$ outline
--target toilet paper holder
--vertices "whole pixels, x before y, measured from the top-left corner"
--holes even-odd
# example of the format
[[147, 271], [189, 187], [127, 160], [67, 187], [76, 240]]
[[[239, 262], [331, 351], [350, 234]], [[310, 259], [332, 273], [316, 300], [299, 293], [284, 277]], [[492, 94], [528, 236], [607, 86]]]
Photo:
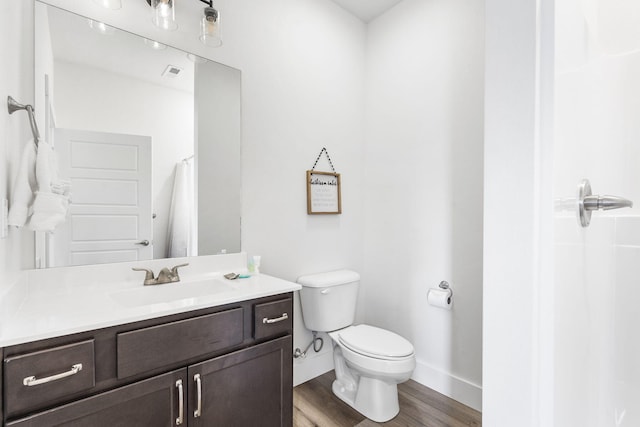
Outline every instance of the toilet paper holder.
[[441, 281], [438, 286], [442, 289], [445, 290], [449, 290], [449, 296], [446, 303], [451, 304], [451, 300], [453, 295], [453, 291], [447, 281]]

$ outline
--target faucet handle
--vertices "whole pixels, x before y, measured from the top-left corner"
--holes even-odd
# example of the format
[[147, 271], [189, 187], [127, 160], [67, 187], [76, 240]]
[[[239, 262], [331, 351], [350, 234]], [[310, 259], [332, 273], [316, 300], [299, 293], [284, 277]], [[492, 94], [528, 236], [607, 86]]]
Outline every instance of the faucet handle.
[[146, 272], [144, 282], [145, 285], [149, 284], [155, 280], [153, 271], [149, 269], [143, 268], [132, 267], [132, 270], [137, 271], [144, 271]]
[[171, 268], [171, 272], [178, 280], [179, 282], [178, 268], [187, 266], [190, 264], [188, 263], [183, 263], [185, 264], [180, 264], [175, 266]]

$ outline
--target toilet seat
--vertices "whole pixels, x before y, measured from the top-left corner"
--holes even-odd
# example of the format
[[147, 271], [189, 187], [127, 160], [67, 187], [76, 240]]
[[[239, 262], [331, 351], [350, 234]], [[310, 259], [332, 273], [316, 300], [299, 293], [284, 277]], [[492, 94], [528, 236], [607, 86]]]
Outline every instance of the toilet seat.
[[361, 324], [353, 326], [337, 331], [338, 339], [341, 345], [354, 352], [365, 356], [389, 361], [405, 359], [414, 355], [414, 349], [411, 343], [399, 335], [387, 330], [368, 325]]

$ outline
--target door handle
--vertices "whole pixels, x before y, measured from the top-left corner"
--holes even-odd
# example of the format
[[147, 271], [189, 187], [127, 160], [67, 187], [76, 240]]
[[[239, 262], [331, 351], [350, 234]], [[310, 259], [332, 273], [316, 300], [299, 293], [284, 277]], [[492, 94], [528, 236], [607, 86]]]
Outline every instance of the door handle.
[[588, 211], [599, 210], [608, 210], [634, 206], [633, 205], [633, 201], [628, 200], [621, 197], [605, 195], [602, 196], [598, 195], [592, 195], [584, 198], [583, 202], [584, 204], [584, 209]]
[[183, 424], [184, 418], [184, 398], [183, 385], [182, 380], [177, 380], [175, 385], [178, 390], [178, 401], [179, 399], [178, 406], [179, 406], [178, 411], [178, 416], [175, 421], [176, 426], [179, 426]]
[[588, 179], [583, 179], [579, 185], [578, 190], [578, 211], [579, 221], [582, 227], [589, 227], [592, 212], [596, 210], [609, 210], [623, 208], [627, 207], [631, 208], [633, 206], [633, 202], [627, 199], [617, 196], [601, 195], [592, 195], [590, 183]]
[[194, 411], [194, 418], [197, 418], [201, 416], [202, 412], [202, 386], [200, 374], [196, 374], [194, 375], [194, 379], [196, 386], [196, 408]]
[[149, 240], [143, 240], [139, 242], [134, 243], [137, 245], [148, 246], [149, 246], [150, 243]]

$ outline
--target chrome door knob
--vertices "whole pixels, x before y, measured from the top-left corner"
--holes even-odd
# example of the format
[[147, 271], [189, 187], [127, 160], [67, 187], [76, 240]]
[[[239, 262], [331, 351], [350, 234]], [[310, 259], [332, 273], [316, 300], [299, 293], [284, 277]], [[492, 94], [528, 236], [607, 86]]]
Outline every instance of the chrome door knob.
[[149, 240], [143, 240], [139, 242], [134, 243], [137, 245], [148, 246], [149, 246], [150, 243]]

